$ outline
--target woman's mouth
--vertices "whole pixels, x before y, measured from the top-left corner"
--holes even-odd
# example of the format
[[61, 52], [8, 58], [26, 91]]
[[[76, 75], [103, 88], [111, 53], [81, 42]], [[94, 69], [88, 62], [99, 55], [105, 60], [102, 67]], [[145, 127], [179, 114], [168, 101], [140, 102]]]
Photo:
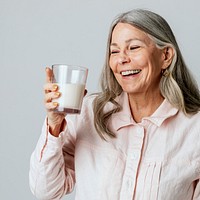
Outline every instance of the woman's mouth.
[[133, 70], [128, 70], [120, 72], [120, 73], [122, 76], [126, 76], [135, 75], [141, 72], [143, 70], [137, 69]]

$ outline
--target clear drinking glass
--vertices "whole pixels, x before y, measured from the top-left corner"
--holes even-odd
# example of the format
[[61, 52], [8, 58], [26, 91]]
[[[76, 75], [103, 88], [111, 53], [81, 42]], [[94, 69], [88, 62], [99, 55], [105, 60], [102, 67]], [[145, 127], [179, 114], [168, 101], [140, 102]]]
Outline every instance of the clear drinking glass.
[[81, 112], [81, 108], [84, 95], [85, 87], [88, 73], [88, 69], [84, 67], [71, 65], [59, 64], [53, 64], [52, 67], [53, 74], [52, 83], [56, 83], [56, 85], [58, 85], [61, 95], [58, 99], [54, 99], [53, 101], [58, 102], [59, 106], [55, 109], [55, 112], [61, 112], [69, 114], [78, 114]]

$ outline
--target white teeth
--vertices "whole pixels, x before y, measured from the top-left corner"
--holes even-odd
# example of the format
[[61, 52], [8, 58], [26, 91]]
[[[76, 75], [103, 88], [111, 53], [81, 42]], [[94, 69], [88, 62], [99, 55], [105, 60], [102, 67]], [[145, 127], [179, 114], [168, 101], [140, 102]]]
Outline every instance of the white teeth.
[[140, 72], [142, 70], [138, 69], [134, 69], [136, 70], [129, 70], [121, 72], [121, 73], [123, 76], [136, 74]]

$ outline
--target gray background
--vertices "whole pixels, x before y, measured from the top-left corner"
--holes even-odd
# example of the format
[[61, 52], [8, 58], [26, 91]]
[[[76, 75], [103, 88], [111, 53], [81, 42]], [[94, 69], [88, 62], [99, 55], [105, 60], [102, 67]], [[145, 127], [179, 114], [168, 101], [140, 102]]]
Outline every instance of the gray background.
[[[29, 163], [30, 156], [37, 142], [45, 115], [45, 111], [43, 107], [43, 86], [45, 79], [44, 72], [45, 66], [55, 63], [65, 63], [82, 65], [89, 67], [89, 74], [87, 88], [90, 93], [98, 90], [98, 82], [99, 76], [104, 60], [105, 48], [109, 26], [113, 18], [119, 13], [134, 8], [146, 8], [161, 14], [170, 24], [176, 36], [186, 62], [200, 84], [200, 71], [199, 62], [200, 54], [199, 50], [200, 44], [200, 11], [199, 13], [200, 4], [198, 0], [182, 1], [184, 0], [170, 0], [166, 1], [156, 0], [49, 0], [0, 0], [0, 72], [1, 90], [0, 106], [1, 110], [0, 131], [0, 199], [5, 200], [30, 200], [35, 199], [29, 189], [28, 179]], [[74, 199], [74, 193], [64, 198], [70, 200]]]

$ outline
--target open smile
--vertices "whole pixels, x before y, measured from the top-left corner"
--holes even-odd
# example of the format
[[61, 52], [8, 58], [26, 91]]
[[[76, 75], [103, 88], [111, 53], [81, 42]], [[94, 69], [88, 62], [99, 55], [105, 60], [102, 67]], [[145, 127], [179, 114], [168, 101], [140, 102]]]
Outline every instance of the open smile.
[[120, 72], [121, 75], [123, 76], [127, 76], [139, 74], [142, 70], [140, 69], [136, 69], [134, 70], [128, 70]]

